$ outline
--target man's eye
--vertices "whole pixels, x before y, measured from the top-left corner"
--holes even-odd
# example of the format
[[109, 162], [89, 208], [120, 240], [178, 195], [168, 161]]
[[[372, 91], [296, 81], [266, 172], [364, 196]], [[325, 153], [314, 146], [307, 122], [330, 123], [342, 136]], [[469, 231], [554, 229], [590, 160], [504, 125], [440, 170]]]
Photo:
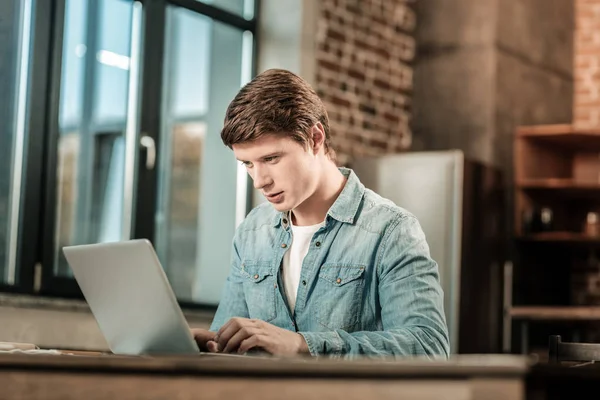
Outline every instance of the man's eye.
[[278, 159], [278, 156], [271, 156], [273, 157], [268, 157], [264, 159], [266, 163], [267, 162], [272, 162]]
[[248, 168], [250, 168], [252, 164], [250, 163], [252, 162], [244, 161], [239, 162], [244, 166]]

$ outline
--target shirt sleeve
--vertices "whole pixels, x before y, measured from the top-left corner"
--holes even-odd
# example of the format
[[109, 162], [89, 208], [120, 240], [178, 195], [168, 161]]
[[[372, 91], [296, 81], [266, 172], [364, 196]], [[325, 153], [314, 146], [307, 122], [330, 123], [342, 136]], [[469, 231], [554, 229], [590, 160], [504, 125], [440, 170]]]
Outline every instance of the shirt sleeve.
[[222, 293], [221, 299], [210, 328], [210, 331], [217, 332], [231, 317], [238, 317], [249, 318], [249, 313], [243, 290], [243, 279], [241, 273], [241, 259], [239, 253], [239, 237], [236, 231], [232, 246], [230, 271], [225, 283]]
[[301, 332], [312, 355], [352, 356], [356, 355], [387, 356], [425, 356], [431, 358], [448, 358], [450, 351], [449, 339], [443, 306], [443, 292], [440, 284], [438, 265], [431, 257], [424, 233], [417, 219], [412, 214], [403, 214], [388, 228], [378, 253], [377, 264], [379, 302], [381, 306], [381, 331], [362, 331], [349, 333], [342, 330], [326, 332]]

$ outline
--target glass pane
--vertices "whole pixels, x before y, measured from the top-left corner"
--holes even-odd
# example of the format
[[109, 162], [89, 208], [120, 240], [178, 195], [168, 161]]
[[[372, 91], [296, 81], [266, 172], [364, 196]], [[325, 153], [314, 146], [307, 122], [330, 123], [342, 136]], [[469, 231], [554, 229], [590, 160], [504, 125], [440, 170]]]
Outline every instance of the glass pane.
[[252, 35], [184, 9], [169, 7], [167, 11], [167, 30], [164, 79], [163, 124], [161, 133], [159, 197], [156, 246], [162, 263], [179, 300], [216, 304], [219, 300], [222, 286], [229, 269], [230, 247], [236, 225], [236, 201], [239, 195], [245, 196], [245, 187], [237, 191], [238, 165], [231, 151], [221, 143], [220, 132], [227, 105], [250, 76], [252, 60]]
[[62, 247], [66, 245], [114, 241], [126, 239], [122, 237], [125, 161], [125, 135], [131, 39], [133, 2], [125, 0], [67, 0], [63, 45], [63, 66], [62, 73], [57, 167], [56, 240], [54, 271], [56, 275], [70, 276], [71, 272], [61, 251]]
[[254, 12], [255, 4], [254, 0], [198, 0], [208, 4], [213, 5], [235, 14], [239, 15], [248, 20], [251, 20], [254, 16]]
[[87, 1], [68, 1], [65, 13], [65, 24], [68, 29], [64, 31], [63, 52], [63, 58], [62, 75], [70, 77], [67, 80], [63, 79], [61, 83], [61, 102], [59, 118], [59, 123], [61, 127], [76, 127], [81, 123], [82, 109], [83, 83], [85, 60], [87, 50], [86, 41], [86, 29]]
[[[166, 89], [170, 91], [170, 117], [182, 119], [188, 118], [194, 119], [204, 115], [207, 110], [209, 65], [208, 61], [211, 35], [211, 22], [209, 18], [180, 9], [171, 16], [170, 24], [169, 51], [174, 60], [169, 66], [171, 70], [168, 78], [170, 82]], [[173, 18], [177, 22], [172, 22]]]
[[33, 33], [31, 21], [33, 1], [16, 0], [0, 1], [0, 52], [0, 119], [0, 284], [18, 284], [16, 242], [18, 235], [19, 205], [24, 159], [24, 145], [26, 136], [27, 98], [31, 37]]
[[96, 69], [94, 79], [94, 86], [95, 102], [93, 119], [96, 125], [104, 126], [117, 123], [124, 126], [126, 117], [127, 88], [129, 72], [132, 6], [130, 2], [119, 0], [99, 0], [99, 6], [97, 36], [97, 48], [95, 52]]

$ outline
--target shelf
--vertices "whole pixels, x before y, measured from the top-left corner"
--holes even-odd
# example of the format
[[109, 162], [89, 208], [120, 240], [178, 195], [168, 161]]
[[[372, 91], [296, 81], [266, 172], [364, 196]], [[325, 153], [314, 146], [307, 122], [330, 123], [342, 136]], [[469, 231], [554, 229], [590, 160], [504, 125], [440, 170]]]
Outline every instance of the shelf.
[[543, 125], [521, 126], [516, 129], [517, 136], [551, 144], [589, 151], [600, 151], [600, 129], [593, 129], [587, 130], [575, 129], [572, 125], [566, 124], [557, 124], [553, 125]]
[[568, 135], [575, 135], [600, 136], [600, 129], [578, 129], [570, 124], [546, 124], [544, 125], [522, 125], [517, 127], [517, 135], [521, 136], [540, 137], [544, 137]]
[[592, 183], [578, 182], [568, 178], [548, 178], [544, 179], [529, 179], [521, 180], [516, 183], [517, 188], [531, 192], [541, 192], [554, 195], [581, 198], [592, 198], [596, 199], [600, 198], [600, 183]]
[[600, 320], [600, 306], [514, 306], [509, 311], [510, 316], [514, 319], [529, 320], [556, 321], [568, 321], [585, 320], [589, 321]]
[[596, 151], [600, 150], [600, 129], [576, 129], [573, 125], [563, 124], [557, 124], [555, 125], [527, 125], [517, 127], [517, 136], [524, 138], [563, 146], [567, 146], [572, 148], [590, 151]]
[[600, 245], [600, 237], [589, 236], [582, 233], [561, 231], [554, 232], [547, 232], [518, 236], [517, 239], [521, 241], [544, 242], [574, 243], [589, 244], [595, 244]]
[[[518, 296], [526, 305], [514, 305], [505, 309], [505, 317], [525, 324], [529, 321], [563, 322], [567, 326], [575, 327], [577, 321], [600, 321], [600, 304], [592, 306], [546, 305], [562, 298], [585, 298], [585, 287], [571, 284], [573, 280], [583, 281], [584, 277], [578, 275], [584, 267], [587, 258], [600, 250], [600, 236], [585, 234], [589, 212], [600, 212], [600, 127], [582, 130], [568, 123], [564, 124], [518, 126], [513, 137], [513, 168], [514, 196], [512, 205], [515, 249], [515, 281], [514, 288], [519, 290]], [[519, 235], [519, 231], [528, 232], [527, 225], [540, 226], [540, 210], [548, 207], [552, 212], [552, 225], [557, 231], [535, 233]], [[533, 221], [527, 220], [532, 216], [531, 211], [536, 213]], [[560, 292], [555, 297], [549, 290]], [[508, 285], [513, 285], [512, 275]]]
[[561, 190], [584, 191], [592, 192], [597, 190], [600, 194], [600, 183], [593, 183], [577, 182], [570, 178], [548, 178], [544, 179], [528, 179], [517, 181], [517, 187], [525, 189], [546, 189]]

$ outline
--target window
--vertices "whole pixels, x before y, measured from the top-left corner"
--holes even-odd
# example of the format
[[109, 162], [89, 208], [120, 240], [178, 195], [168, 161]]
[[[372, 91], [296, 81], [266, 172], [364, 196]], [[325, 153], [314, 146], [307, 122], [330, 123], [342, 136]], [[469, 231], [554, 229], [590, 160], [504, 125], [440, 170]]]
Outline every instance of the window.
[[128, 110], [128, 86], [130, 75], [132, 25], [134, 2], [119, 0], [66, 0], [62, 53], [62, 71], [61, 76], [59, 134], [57, 154], [57, 188], [54, 261], [54, 273], [59, 276], [72, 276], [61, 249], [66, 245], [115, 241], [127, 239], [128, 232], [123, 232], [123, 224], [125, 161], [125, 133]]
[[0, 92], [2, 96], [0, 100], [0, 283], [15, 285], [18, 280], [17, 266], [19, 227], [21, 207], [21, 186], [24, 166], [23, 159], [25, 155], [24, 147], [27, 133], [27, 118], [28, 108], [27, 104], [28, 80], [29, 76], [32, 27], [32, 9], [34, 5], [33, 1], [9, 0], [0, 3], [0, 37]]
[[246, 170], [239, 170], [230, 150], [223, 145], [220, 138], [220, 129], [227, 106], [242, 85], [250, 79], [252, 60], [252, 34], [183, 8], [171, 6], [167, 8], [166, 41], [163, 99], [162, 156], [159, 188], [160, 198], [156, 214], [157, 226], [157, 246], [160, 258], [175, 291], [179, 298], [190, 302], [217, 303], [220, 297], [220, 290], [228, 272], [231, 242], [236, 225], [236, 210], [239, 197], [246, 198], [247, 190], [237, 188], [238, 174], [241, 179], [246, 177]]
[[[11, 78], [0, 82], [9, 99], [0, 104], [0, 128], [11, 133], [0, 137], [0, 283], [13, 283], [18, 256], [30, 253], [15, 244], [22, 233], [14, 229], [24, 227], [18, 216], [28, 216], [31, 228], [26, 232], [31, 243], [43, 243], [22, 264], [32, 278], [20, 284], [22, 291], [61, 296], [82, 296], [61, 251], [64, 246], [142, 238], [151, 239], [179, 300], [187, 304], [217, 305], [229, 266], [231, 243], [236, 226], [244, 218], [250, 205], [247, 175], [220, 140], [220, 130], [227, 105], [253, 73], [256, 0], [203, 1], [189, 0], [159, 0], [148, 2], [125, 0], [59, 0], [43, 3], [43, 10], [37, 11], [36, 20], [45, 21], [51, 32], [35, 33], [27, 24], [27, 4], [31, 7], [37, 0], [14, 0], [0, 3], [0, 15], [12, 15], [9, 38], [0, 42], [0, 72]], [[49, 87], [31, 132], [23, 127], [30, 119], [26, 118], [29, 84], [26, 52], [35, 47], [34, 57], [51, 65], [36, 62], [36, 77], [43, 72], [46, 80], [36, 79], [36, 87]], [[22, 171], [27, 171], [27, 197], [38, 199], [23, 204], [19, 190]], [[47, 45], [29, 46], [26, 32]], [[30, 132], [38, 141], [26, 139]], [[37, 172], [39, 181], [28, 177]]]
[[241, 16], [248, 20], [252, 20], [254, 16], [255, 7], [254, 0], [199, 0], [204, 3], [209, 4], [222, 9]]

